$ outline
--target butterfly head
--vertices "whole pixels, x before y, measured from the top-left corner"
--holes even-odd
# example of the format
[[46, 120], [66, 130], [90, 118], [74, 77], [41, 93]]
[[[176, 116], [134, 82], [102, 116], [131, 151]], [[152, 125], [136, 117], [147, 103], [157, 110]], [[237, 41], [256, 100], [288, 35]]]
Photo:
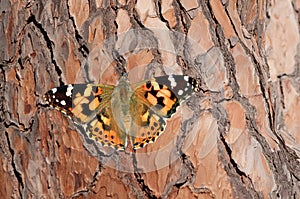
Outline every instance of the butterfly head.
[[119, 82], [119, 84], [125, 83], [129, 84], [128, 73], [125, 73], [124, 75], [120, 77]]

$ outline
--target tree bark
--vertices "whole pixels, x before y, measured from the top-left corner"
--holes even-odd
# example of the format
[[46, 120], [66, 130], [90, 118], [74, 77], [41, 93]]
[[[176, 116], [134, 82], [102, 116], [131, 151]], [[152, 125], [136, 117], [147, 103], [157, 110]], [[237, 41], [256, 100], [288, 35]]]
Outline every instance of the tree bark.
[[[276, 1], [220, 1], [182, 0], [164, 1], [158, 0], [120, 1], [86, 1], [14, 1], [2, 0], [0, 4], [1, 13], [0, 40], [0, 90], [1, 94], [0, 129], [0, 194], [1, 198], [228, 198], [300, 198], [300, 166], [299, 162], [300, 148], [300, 86], [300, 51], [299, 38], [300, 0]], [[135, 151], [116, 152], [112, 149], [100, 146], [88, 138], [80, 125], [76, 124], [61, 113], [46, 106], [42, 96], [48, 89], [71, 83], [85, 83], [89, 82], [116, 85], [119, 78], [127, 71], [132, 84], [151, 77], [169, 74], [185, 74], [195, 78], [201, 82], [201, 90], [182, 104], [173, 118], [168, 120], [166, 129], [156, 142]]]

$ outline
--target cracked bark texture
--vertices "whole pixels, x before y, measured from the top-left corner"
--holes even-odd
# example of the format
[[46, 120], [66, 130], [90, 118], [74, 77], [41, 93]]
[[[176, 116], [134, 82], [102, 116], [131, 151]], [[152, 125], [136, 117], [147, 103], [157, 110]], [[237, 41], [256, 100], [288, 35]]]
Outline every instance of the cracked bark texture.
[[[299, 40], [300, 0], [277, 1], [221, 0], [202, 1], [198, 0], [173, 0], [103, 1], [99, 0], [43, 1], [15, 1], [1, 0], [0, 5], [1, 14], [0, 39], [0, 90], [1, 94], [0, 127], [0, 198], [284, 198], [300, 198], [300, 166], [299, 162], [300, 148], [300, 95], [300, 51]], [[154, 143], [134, 153], [126, 152], [115, 153], [108, 149], [99, 147], [85, 137], [80, 126], [75, 125], [59, 112], [45, 107], [42, 95], [53, 87], [71, 83], [96, 82], [116, 84], [119, 77], [125, 70], [129, 71], [130, 81], [136, 82], [152, 76], [184, 73], [201, 80], [202, 91], [189, 99], [169, 122], [165, 133]]]

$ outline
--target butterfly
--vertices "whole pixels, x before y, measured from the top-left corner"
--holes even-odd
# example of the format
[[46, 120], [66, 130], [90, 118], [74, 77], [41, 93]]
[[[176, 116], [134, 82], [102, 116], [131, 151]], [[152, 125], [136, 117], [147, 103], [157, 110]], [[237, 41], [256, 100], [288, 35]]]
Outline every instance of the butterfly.
[[88, 137], [105, 146], [110, 146], [118, 150], [124, 150], [127, 146], [129, 138], [134, 149], [141, 148], [149, 143], [153, 143], [164, 132], [166, 125], [166, 120], [172, 117], [181, 103], [195, 92], [199, 92], [199, 82], [192, 77], [180, 75], [172, 75], [156, 77], [131, 85], [126, 75], [121, 77], [117, 86], [100, 84], [71, 84], [51, 89], [44, 96], [46, 103], [70, 117], [74, 122], [83, 126]]

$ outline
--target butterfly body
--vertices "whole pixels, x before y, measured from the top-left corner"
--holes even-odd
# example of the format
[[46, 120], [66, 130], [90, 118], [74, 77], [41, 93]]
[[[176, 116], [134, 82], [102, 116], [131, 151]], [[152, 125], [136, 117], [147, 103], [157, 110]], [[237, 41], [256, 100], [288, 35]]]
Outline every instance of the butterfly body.
[[129, 110], [130, 105], [131, 101], [131, 97], [133, 92], [133, 90], [130, 85], [128, 80], [127, 77], [122, 77], [119, 82], [119, 83], [114, 89], [112, 94], [111, 103], [111, 107], [113, 116], [119, 128], [127, 134], [130, 128], [131, 122], [131, 118]]
[[197, 91], [199, 85], [197, 81], [189, 76], [175, 75], [168, 75], [154, 78], [132, 85], [129, 82], [126, 76], [121, 77], [117, 86], [98, 84], [72, 84], [51, 89], [44, 96], [46, 102], [55, 108], [66, 114], [76, 122], [84, 126], [87, 136], [105, 146], [111, 146], [119, 150], [126, 148], [129, 139], [134, 148], [140, 148], [156, 140], [159, 135], [163, 132], [166, 126], [166, 120], [172, 116], [176, 111], [179, 105], [195, 91]]

